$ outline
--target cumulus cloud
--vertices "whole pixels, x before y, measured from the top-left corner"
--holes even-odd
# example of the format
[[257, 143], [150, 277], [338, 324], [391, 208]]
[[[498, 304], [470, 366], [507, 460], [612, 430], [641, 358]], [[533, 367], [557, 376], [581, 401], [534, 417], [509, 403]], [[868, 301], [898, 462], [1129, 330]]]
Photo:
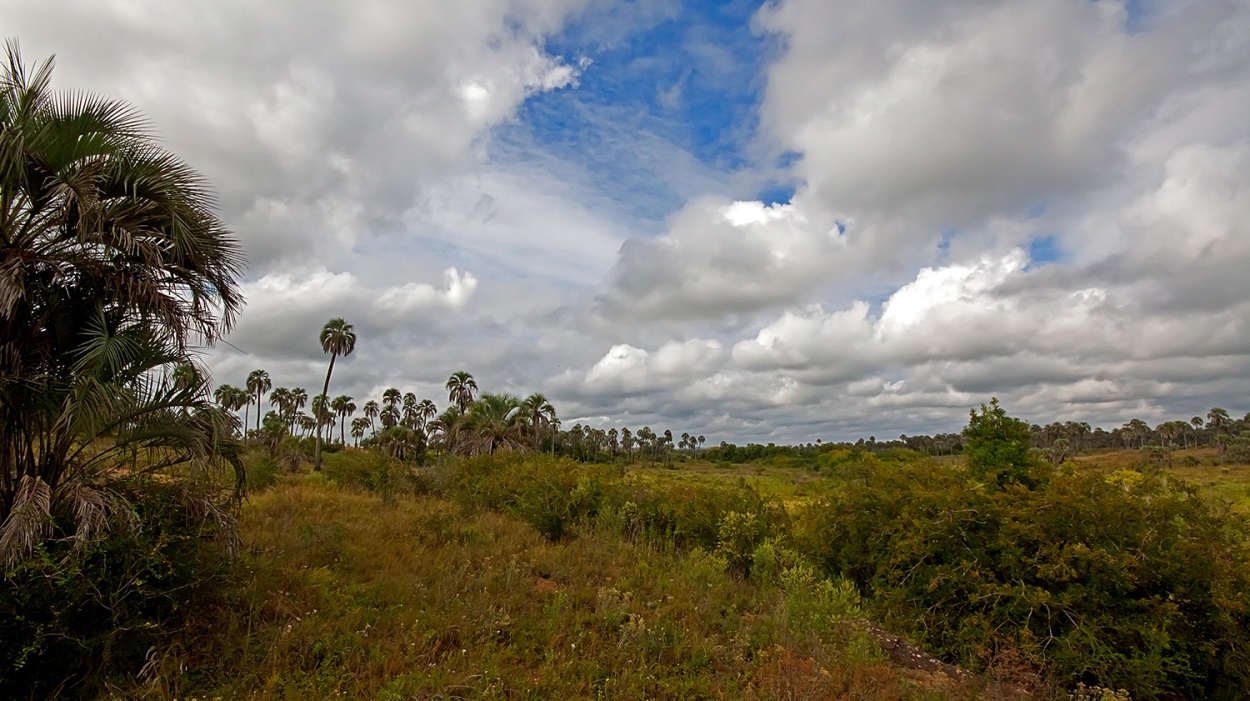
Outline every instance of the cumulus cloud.
[[314, 336], [326, 319], [337, 316], [349, 318], [360, 334], [380, 335], [393, 328], [404, 328], [414, 321], [431, 315], [456, 313], [464, 308], [478, 286], [478, 279], [470, 273], [462, 273], [453, 268], [444, 271], [443, 287], [416, 282], [394, 287], [372, 287], [352, 273], [333, 273], [323, 267], [299, 272], [272, 273], [242, 287], [248, 301], [248, 313], [241, 317], [239, 325], [227, 339], [236, 347], [263, 355], [279, 355], [304, 346], [310, 354], [321, 350], [306, 342], [311, 331]]
[[270, 261], [296, 259], [303, 264], [340, 252], [365, 236], [397, 232], [403, 212], [412, 207], [423, 187], [471, 167], [490, 128], [510, 118], [528, 94], [572, 85], [580, 69], [544, 52], [543, 39], [583, 4], [577, 0], [471, 0], [450, 4], [429, 1], [369, 0], [349, 4], [282, 1], [263, 4], [229, 1], [196, 8], [153, 2], [65, 2], [51, 10], [41, 2], [20, 2], [5, 13], [31, 56], [58, 54], [58, 84], [84, 87], [128, 100], [156, 123], [167, 144], [208, 176], [220, 191], [226, 220], [247, 224], [236, 227], [255, 265], [267, 267]]
[[809, 221], [797, 207], [706, 197], [691, 202], [673, 217], [667, 234], [657, 239], [627, 241], [611, 274], [608, 291], [600, 300], [604, 314], [642, 319], [696, 318], [754, 311], [792, 300], [818, 282], [828, 277], [844, 244], [837, 222], [822, 224]]
[[[1250, 10], [1243, 0], [1183, 0], [1167, 3], [1007, 0], [779, 0], [761, 5], [755, 27], [776, 39], [776, 52], [762, 57], [753, 172], [731, 172], [649, 132], [629, 141], [594, 120], [629, 122], [638, 105], [608, 101], [567, 148], [603, 156], [616, 170], [535, 147], [519, 106], [541, 92], [575, 89], [597, 65], [548, 51], [549, 38], [572, 20], [605, 51], [626, 50], [631, 31], [669, 21], [676, 11], [666, 2], [606, 3], [595, 0], [515, 0], [220, 3], [187, 7], [165, 3], [20, 0], [4, 13], [29, 58], [58, 53], [57, 86], [86, 88], [126, 99], [151, 118], [166, 142], [220, 189], [223, 217], [240, 235], [253, 263], [241, 325], [210, 361], [225, 382], [263, 365], [287, 384], [316, 382], [324, 370], [315, 332], [331, 316], [345, 316], [361, 334], [359, 352], [341, 365], [343, 386], [358, 395], [394, 384], [436, 397], [448, 372], [467, 368], [491, 389], [548, 392], [567, 417], [664, 426], [728, 438], [785, 441], [958, 429], [969, 407], [995, 394], [1024, 416], [1104, 421], [1192, 414], [1250, 392], [1250, 41]], [[735, 184], [775, 178], [778, 160], [796, 192], [787, 204], [745, 200]]]

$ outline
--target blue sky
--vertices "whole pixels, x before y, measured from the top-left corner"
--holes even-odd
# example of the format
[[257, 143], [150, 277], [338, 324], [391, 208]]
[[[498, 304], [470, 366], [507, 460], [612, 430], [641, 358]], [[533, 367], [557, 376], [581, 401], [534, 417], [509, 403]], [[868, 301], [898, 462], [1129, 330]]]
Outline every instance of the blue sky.
[[[518, 107], [516, 124], [499, 128], [498, 137], [504, 144], [524, 143], [528, 149], [540, 149], [583, 169], [589, 178], [640, 220], [659, 221], [708, 187], [736, 195], [786, 201], [793, 189], [778, 157], [756, 142], [759, 109], [767, 63], [779, 49], [778, 38], [761, 32], [750, 22], [760, 3], [747, 1], [719, 2], [700, 0], [631, 15], [616, 6], [593, 5], [560, 33], [547, 39], [546, 49], [572, 65], [587, 61], [576, 87], [537, 94]], [[603, 26], [614, 21], [612, 35], [604, 36]], [[675, 182], [675, 178], [694, 174], [693, 182]]]

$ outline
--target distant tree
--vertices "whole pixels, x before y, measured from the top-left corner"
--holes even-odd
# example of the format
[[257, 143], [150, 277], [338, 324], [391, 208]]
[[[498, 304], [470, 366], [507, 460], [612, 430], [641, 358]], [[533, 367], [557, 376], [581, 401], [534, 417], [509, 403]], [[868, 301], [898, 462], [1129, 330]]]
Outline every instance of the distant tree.
[[[341, 318], [334, 318], [325, 324], [320, 334], [319, 339], [324, 352], [332, 355], [321, 395], [324, 404], [324, 398], [328, 396], [328, 389], [336, 357], [349, 355], [355, 350], [356, 338], [353, 327]], [[318, 422], [316, 445], [314, 456], [314, 471], [321, 471], [321, 423]]]
[[1217, 446], [1217, 454], [1222, 460], [1225, 450], [1225, 443], [1220, 440], [1220, 436], [1224, 434], [1226, 429], [1232, 421], [1226, 409], [1215, 407], [1208, 412], [1206, 427], [1212, 431], [1214, 440]]
[[367, 422], [368, 428], [371, 433], [374, 429], [374, 420], [378, 418], [380, 411], [379, 404], [374, 400], [369, 400], [364, 405], [362, 409], [363, 415]]
[[556, 420], [556, 410], [543, 394], [535, 392], [522, 401], [520, 418], [527, 427], [536, 449], [541, 450], [541, 446], [543, 435], [551, 430], [552, 425]]
[[380, 411], [380, 422], [383, 430], [399, 425], [402, 417], [399, 408], [393, 404], [388, 404]]
[[437, 415], [437, 408], [434, 402], [429, 399], [423, 399], [417, 404], [416, 411], [417, 425], [418, 429], [424, 431], [430, 420]]
[[371, 423], [369, 419], [365, 417], [361, 417], [352, 420], [351, 425], [351, 434], [354, 439], [354, 445], [359, 448], [360, 439], [364, 436], [365, 432], [371, 428]]
[[339, 417], [340, 437], [340, 443], [345, 445], [345, 437], [346, 419], [356, 411], [356, 407], [351, 396], [341, 395], [332, 400], [330, 404], [331, 410]]
[[256, 430], [260, 431], [261, 415], [262, 395], [268, 392], [273, 387], [268, 373], [261, 369], [251, 371], [246, 381], [246, 386], [250, 394], [255, 395], [255, 402], [258, 408], [258, 412], [256, 426]]
[[472, 375], [465, 371], [457, 371], [451, 375], [446, 384], [446, 388], [449, 394], [449, 401], [453, 404], [463, 413], [468, 411], [469, 405], [473, 403], [475, 394], [479, 389]]
[[398, 408], [402, 400], [402, 392], [397, 388], [392, 387], [387, 389], [383, 392], [383, 403], [385, 406]]

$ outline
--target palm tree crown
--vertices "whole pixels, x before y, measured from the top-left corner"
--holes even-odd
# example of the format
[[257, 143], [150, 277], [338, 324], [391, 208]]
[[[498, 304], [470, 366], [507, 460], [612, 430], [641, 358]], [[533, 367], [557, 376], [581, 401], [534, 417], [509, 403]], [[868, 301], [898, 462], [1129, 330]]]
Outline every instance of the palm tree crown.
[[[327, 403], [324, 398], [328, 396], [328, 389], [335, 361], [338, 356], [348, 356], [354, 351], [356, 340], [353, 326], [347, 323], [341, 318], [334, 318], [326, 323], [320, 333], [319, 339], [324, 352], [332, 355], [321, 395], [323, 405]], [[317, 429], [317, 438], [314, 456], [314, 471], [320, 471], [321, 455], [321, 428], [319, 423]]]
[[446, 384], [449, 395], [449, 401], [463, 413], [468, 411], [469, 406], [473, 403], [475, 394], [479, 389], [472, 375], [465, 371], [457, 371], [451, 375]]

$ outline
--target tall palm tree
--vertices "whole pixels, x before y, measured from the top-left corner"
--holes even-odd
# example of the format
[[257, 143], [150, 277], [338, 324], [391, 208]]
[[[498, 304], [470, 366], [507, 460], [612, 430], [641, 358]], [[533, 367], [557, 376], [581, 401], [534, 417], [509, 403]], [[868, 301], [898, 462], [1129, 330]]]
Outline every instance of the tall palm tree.
[[535, 447], [541, 450], [541, 442], [543, 434], [548, 430], [556, 419], [556, 410], [542, 393], [532, 393], [521, 404], [521, 418], [528, 425], [529, 431], [535, 442]]
[[423, 430], [428, 423], [437, 413], [437, 408], [433, 401], [429, 399], [422, 399], [417, 406], [417, 412], [419, 428]]
[[[334, 318], [327, 322], [320, 333], [319, 338], [323, 351], [331, 356], [321, 397], [328, 397], [328, 389], [336, 357], [349, 355], [354, 351], [356, 340], [353, 326], [347, 323], [341, 318]], [[318, 423], [316, 445], [314, 456], [314, 471], [321, 471], [321, 453], [322, 443], [320, 422]]]
[[371, 425], [370, 421], [365, 417], [361, 417], [352, 420], [351, 425], [351, 434], [354, 439], [354, 446], [359, 447], [360, 440], [364, 435], [366, 431], [370, 429]]
[[290, 389], [283, 387], [274, 387], [270, 393], [270, 403], [272, 407], [276, 407], [279, 416], [285, 421], [290, 410]]
[[255, 402], [258, 408], [258, 413], [256, 425], [257, 432], [260, 428], [261, 416], [262, 395], [270, 391], [272, 384], [268, 373], [262, 369], [251, 371], [246, 381], [246, 386], [249, 392], [255, 395]]
[[383, 430], [391, 428], [399, 424], [401, 419], [401, 415], [399, 410], [395, 405], [389, 404], [380, 411], [380, 422]]
[[468, 411], [469, 406], [473, 403], [475, 394], [479, 389], [472, 375], [465, 371], [457, 371], [451, 375], [446, 384], [446, 388], [449, 394], [449, 401], [463, 413]]
[[371, 433], [374, 429], [374, 421], [378, 416], [380, 412], [379, 404], [374, 400], [369, 400], [364, 405], [362, 409], [363, 415], [367, 422], [368, 428]]
[[331, 401], [330, 407], [335, 414], [339, 417], [340, 437], [340, 443], [345, 444], [345, 433], [346, 419], [356, 411], [356, 407], [351, 396], [341, 395]]
[[101, 512], [86, 501], [106, 493], [112, 481], [235, 450], [228, 438], [233, 418], [212, 402], [204, 382], [187, 384], [174, 377], [175, 368], [193, 361], [190, 343], [213, 343], [232, 326], [243, 301], [236, 282], [244, 263], [236, 242], [214, 213], [212, 198], [203, 180], [187, 165], [155, 144], [142, 117], [128, 105], [84, 93], [57, 95], [50, 90], [52, 60], [27, 71], [14, 44], [8, 44], [7, 65], [0, 65], [0, 561], [20, 557], [59, 531], [70, 539], [104, 531], [99, 519], [82, 514], [128, 513], [120, 502]]
[[402, 416], [401, 423], [411, 428], [416, 428], [418, 419], [418, 399], [413, 392], [404, 393], [402, 405]]
[[1225, 409], [1218, 407], [1214, 407], [1208, 412], [1206, 427], [1212, 431], [1214, 440], [1217, 446], [1217, 456], [1222, 459], [1225, 451], [1225, 444], [1220, 438], [1226, 428], [1232, 421], [1229, 414]]

